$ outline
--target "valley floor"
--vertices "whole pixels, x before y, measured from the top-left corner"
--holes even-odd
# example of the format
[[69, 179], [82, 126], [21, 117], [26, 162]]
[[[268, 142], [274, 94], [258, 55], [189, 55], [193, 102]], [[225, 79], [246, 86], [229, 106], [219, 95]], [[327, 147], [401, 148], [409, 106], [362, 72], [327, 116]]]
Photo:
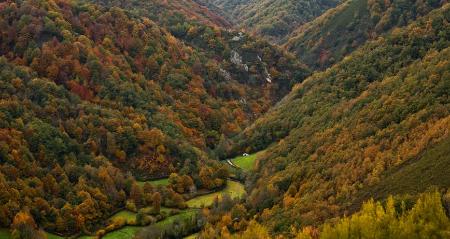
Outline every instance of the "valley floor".
[[[236, 181], [228, 180], [227, 185], [223, 190], [195, 197], [187, 201], [189, 208], [176, 213], [170, 208], [161, 208], [161, 211], [168, 215], [175, 214], [151, 225], [163, 228], [168, 228], [177, 221], [182, 220], [188, 220], [195, 216], [195, 214], [199, 212], [199, 208], [212, 205], [216, 199], [224, 196], [228, 195], [232, 198], [243, 197], [245, 194], [244, 184]], [[108, 233], [101, 238], [107, 239], [121, 239], [132, 238], [141, 230], [147, 226], [138, 226], [128, 225], [116, 230]], [[125, 220], [129, 225], [132, 221], [136, 221], [136, 215], [138, 214], [125, 209], [118, 212], [109, 218], [108, 221], [111, 221], [121, 219]], [[137, 184], [142, 186], [147, 182], [148, 182], [155, 186], [161, 185], [164, 186], [169, 185], [168, 178], [149, 181], [141, 181]], [[1, 228], [0, 231], [0, 239], [11, 239], [12, 237], [9, 229]], [[62, 237], [46, 232], [48, 239], [58, 239]], [[80, 239], [90, 239], [97, 238], [94, 236], [85, 236], [87, 235], [78, 237]], [[195, 233], [188, 238], [195, 238]]]

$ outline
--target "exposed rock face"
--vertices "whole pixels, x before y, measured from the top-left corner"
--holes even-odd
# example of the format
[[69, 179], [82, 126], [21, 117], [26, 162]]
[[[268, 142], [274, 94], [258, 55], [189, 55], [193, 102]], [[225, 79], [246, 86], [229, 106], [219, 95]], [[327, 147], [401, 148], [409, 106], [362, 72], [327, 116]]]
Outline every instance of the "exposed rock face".
[[231, 53], [231, 59], [230, 59], [232, 63], [238, 65], [242, 65], [242, 58], [239, 54], [239, 53], [234, 50]]
[[248, 66], [247, 64], [243, 64], [242, 56], [240, 56], [238, 52], [234, 50], [231, 52], [231, 56], [230, 61], [234, 64], [240, 67], [244, 68], [244, 70], [248, 72], [249, 67]]
[[242, 32], [238, 32], [240, 33], [238, 35], [233, 37], [232, 40], [233, 41], [235, 41], [236, 42], [241, 40], [244, 36]]
[[227, 71], [221, 68], [220, 67], [219, 74], [227, 80], [231, 80], [232, 79], [231, 74]]

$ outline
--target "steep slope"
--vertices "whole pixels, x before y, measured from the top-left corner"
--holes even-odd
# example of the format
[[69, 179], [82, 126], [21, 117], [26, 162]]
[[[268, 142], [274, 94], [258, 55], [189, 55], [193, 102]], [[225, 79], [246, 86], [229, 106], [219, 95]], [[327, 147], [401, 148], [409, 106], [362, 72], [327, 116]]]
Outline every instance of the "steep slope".
[[141, 17], [116, 7], [108, 8], [76, 1], [63, 1], [30, 0], [26, 1], [0, 3], [0, 80], [1, 85], [0, 104], [0, 191], [0, 226], [10, 226], [15, 217], [20, 222], [23, 212], [29, 213], [40, 227], [67, 235], [83, 231], [88, 232], [97, 229], [111, 213], [131, 202], [140, 208], [152, 203], [154, 197], [161, 199], [161, 204], [182, 208], [186, 206], [183, 197], [170, 188], [138, 187], [132, 175], [144, 179], [166, 176], [173, 171], [188, 177], [186, 188], [216, 189], [224, 185], [228, 173], [220, 164], [210, 159], [209, 151], [217, 146], [221, 139], [236, 134], [257, 116], [266, 110], [297, 81], [301, 81], [308, 71], [292, 57], [262, 41], [255, 41], [244, 34], [239, 41], [233, 40], [236, 34], [200, 24], [186, 24], [172, 32], [187, 38], [193, 45], [186, 44], [149, 18]]
[[[271, 103], [277, 102], [281, 97], [286, 95], [294, 84], [300, 82], [310, 74], [310, 70], [303, 64], [296, 60], [294, 56], [277, 47], [271, 45], [266, 41], [252, 37], [242, 32], [221, 28], [217, 25], [205, 24], [197, 19], [191, 17], [193, 13], [173, 6], [178, 5], [176, 1], [170, 3], [157, 1], [122, 1], [106, 0], [102, 1], [96, 0], [90, 0], [87, 2], [92, 2], [107, 7], [111, 7], [122, 6], [127, 12], [138, 18], [150, 18], [166, 29], [174, 36], [185, 44], [204, 54], [208, 58], [221, 63], [219, 71], [221, 76], [227, 79], [237, 80], [254, 86], [266, 85], [266, 92], [271, 94], [270, 104], [259, 102], [263, 110], [267, 110]], [[182, 1], [181, 5], [195, 4], [192, 1]], [[204, 10], [210, 14], [214, 14], [209, 11]]]
[[290, 34], [296, 28], [314, 19], [328, 9], [336, 6], [340, 2], [336, 0], [304, 0], [300, 1], [296, 0], [265, 0], [261, 1], [249, 0], [239, 0], [241, 1], [228, 0], [224, 1], [220, 0], [196, 0], [206, 6], [211, 6], [219, 8], [227, 15], [229, 20], [241, 27], [265, 37], [274, 42], [282, 42], [286, 40], [286, 36]]
[[381, 0], [370, 1], [366, 0], [351, 0], [343, 3], [337, 7], [329, 10], [319, 17], [295, 30], [288, 38], [288, 42], [285, 46], [288, 50], [294, 53], [307, 64], [314, 68], [324, 69], [329, 66], [340, 61], [342, 58], [356, 49], [368, 40], [375, 39], [379, 36], [397, 27], [405, 26], [417, 18], [426, 14], [433, 9], [440, 7], [443, 1], [420, 1], [410, 0], [406, 1], [400, 0], [387, 1]]
[[[258, 163], [257, 172], [252, 178], [251, 192], [248, 201], [250, 207], [261, 212], [262, 221], [274, 232], [285, 232], [293, 225], [310, 225], [346, 213], [360, 191], [374, 186], [381, 182], [385, 171], [415, 160], [422, 160], [421, 155], [433, 150], [432, 146], [448, 138], [450, 126], [450, 64], [450, 4], [441, 7], [416, 22], [365, 45], [328, 70], [315, 74], [294, 88], [292, 92], [267, 114], [259, 119], [236, 139], [238, 149], [249, 152], [258, 151], [267, 147], [265, 153], [257, 159]], [[431, 185], [421, 185], [422, 190]]]
[[[415, 195], [428, 189], [432, 186], [440, 188], [450, 185], [449, 179], [450, 169], [450, 136], [440, 142], [430, 146], [423, 154], [412, 160], [388, 170], [380, 175], [380, 181], [372, 187], [367, 187], [361, 190], [355, 198], [355, 203], [352, 205], [360, 205], [360, 202], [369, 198], [380, 199], [385, 199], [388, 195], [397, 194], [404, 194]], [[416, 176], [420, 174], [420, 178]]]
[[[229, 28], [233, 25], [223, 17], [210, 10], [204, 6], [197, 3], [191, 0], [175, 0], [167, 1], [169, 0], [161, 1], [154, 0], [144, 1], [132, 0], [128, 1], [110, 0], [97, 0], [94, 2], [108, 6], [114, 6], [126, 9], [134, 9], [137, 14], [143, 14], [153, 20], [160, 23], [166, 21], [166, 19], [174, 15], [182, 15], [191, 21], [196, 21], [205, 25]], [[150, 10], [151, 14], [148, 14]]]

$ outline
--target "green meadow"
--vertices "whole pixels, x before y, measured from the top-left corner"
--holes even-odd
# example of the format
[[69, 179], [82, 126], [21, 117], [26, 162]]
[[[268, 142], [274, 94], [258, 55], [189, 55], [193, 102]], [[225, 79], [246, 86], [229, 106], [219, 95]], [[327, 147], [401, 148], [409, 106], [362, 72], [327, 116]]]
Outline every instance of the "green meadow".
[[215, 198], [220, 197], [219, 198], [226, 194], [230, 196], [231, 198], [235, 198], [242, 197], [245, 193], [245, 189], [243, 184], [234, 181], [228, 180], [227, 185], [225, 189], [219, 192], [212, 193], [196, 197], [188, 201], [187, 202], [188, 206], [191, 207], [199, 207], [212, 205], [215, 199]]
[[251, 154], [247, 156], [239, 156], [232, 159], [230, 161], [234, 164], [240, 168], [244, 171], [250, 171], [254, 169], [255, 163], [257, 156], [262, 152], [256, 152], [258, 153]]

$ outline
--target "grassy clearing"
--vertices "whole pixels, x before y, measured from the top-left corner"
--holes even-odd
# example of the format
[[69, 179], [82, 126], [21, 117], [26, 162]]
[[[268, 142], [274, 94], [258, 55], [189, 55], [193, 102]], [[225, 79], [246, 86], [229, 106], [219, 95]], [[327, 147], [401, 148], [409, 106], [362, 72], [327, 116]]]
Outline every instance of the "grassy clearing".
[[163, 229], [164, 228], [171, 226], [175, 221], [180, 220], [178, 221], [187, 220], [194, 216], [199, 211], [196, 209], [188, 209], [182, 211], [178, 214], [168, 217], [163, 220], [156, 223], [155, 225]]
[[[120, 229], [109, 233], [102, 237], [104, 239], [121, 239], [134, 238], [134, 237], [140, 230], [144, 228], [145, 227], [137, 226], [126, 226]], [[165, 219], [153, 225], [160, 227], [162, 229], [164, 229], [169, 227], [177, 220], [185, 220], [189, 219], [195, 215], [198, 211], [199, 210], [193, 209], [189, 209], [183, 211], [178, 214], [168, 217]], [[91, 237], [87, 237], [85, 238], [89, 238]]]
[[231, 159], [232, 164], [233, 163], [240, 168], [245, 171], [248, 171], [253, 170], [256, 158], [258, 153], [257, 153], [246, 156], [241, 156]]
[[50, 233], [46, 232], [47, 236], [47, 239], [63, 239], [63, 237]]
[[147, 181], [137, 181], [137, 184], [142, 187], [143, 187], [146, 182], [147, 182], [153, 185], [154, 186], [165, 186], [169, 185], [169, 180], [168, 178], [164, 178], [162, 179]]
[[[202, 196], [193, 199], [188, 202], [188, 206], [199, 207], [202, 205], [208, 205], [212, 204], [216, 196], [220, 196], [224, 194], [228, 194], [233, 198], [242, 196], [245, 192], [243, 185], [237, 182], [232, 181], [228, 181], [227, 186], [223, 191]], [[187, 220], [193, 217], [198, 211], [198, 209], [188, 209], [182, 211], [178, 214], [168, 217], [165, 219], [156, 223], [155, 225], [161, 227], [162, 229], [170, 227], [176, 220]], [[126, 226], [118, 230], [108, 233], [102, 238], [107, 239], [119, 239], [132, 238], [144, 227], [136, 226]], [[136, 219], [136, 213], [126, 210], [122, 210], [115, 214], [110, 219], [112, 220], [121, 218], [128, 222]], [[11, 239], [11, 234], [8, 228], [0, 228], [0, 239]], [[160, 179], [162, 180], [149, 181], [154, 185], [168, 185], [168, 179]], [[63, 238], [47, 232], [48, 239], [61, 239]], [[162, 207], [161, 211], [168, 213], [173, 209]], [[93, 236], [82, 236], [77, 239], [93, 239]], [[195, 233], [187, 238], [193, 239], [196, 235]], [[143, 186], [144, 182], [138, 182]]]
[[[120, 229], [109, 233], [102, 238], [116, 239], [117, 238], [133, 238], [136, 233], [144, 227], [140, 226], [126, 226]], [[183, 220], [188, 219], [195, 214], [195, 212], [199, 210], [191, 209], [182, 211], [175, 215], [168, 217], [161, 221], [156, 223], [155, 225], [158, 225], [164, 228], [171, 225], [175, 220]], [[136, 218], [136, 213], [126, 210], [122, 210], [114, 215], [110, 218], [111, 220], [118, 219], [123, 219], [128, 221], [126, 222], [134, 221]], [[161, 212], [164, 212], [168, 214], [174, 209], [171, 208], [161, 207]], [[95, 237], [85, 236], [87, 237], [81, 237], [84, 239], [90, 239]]]
[[96, 237], [94, 236], [89, 236], [85, 235], [77, 238], [78, 239], [96, 239]]
[[119, 239], [134, 238], [134, 235], [143, 227], [133, 226], [126, 226], [120, 229], [109, 233], [102, 237], [104, 239]]
[[188, 206], [191, 207], [198, 207], [207, 206], [211, 205], [214, 201], [216, 197], [221, 197], [226, 194], [228, 194], [231, 198], [235, 198], [242, 197], [245, 193], [244, 185], [240, 183], [233, 181], [228, 180], [226, 188], [222, 191], [196, 197], [188, 201], [187, 202]]

